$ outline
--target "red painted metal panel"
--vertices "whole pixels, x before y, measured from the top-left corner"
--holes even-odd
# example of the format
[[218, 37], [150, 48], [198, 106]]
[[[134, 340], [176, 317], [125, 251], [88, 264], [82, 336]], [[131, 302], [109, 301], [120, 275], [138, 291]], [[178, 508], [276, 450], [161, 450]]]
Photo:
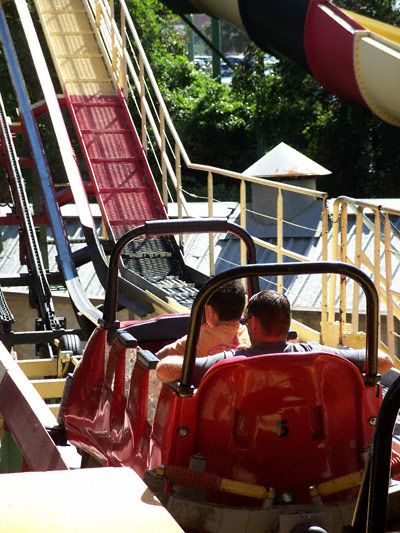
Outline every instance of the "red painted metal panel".
[[[18, 162], [21, 168], [33, 168], [36, 166], [35, 165], [32, 158], [28, 157], [18, 157]], [[0, 156], [0, 168], [7, 168], [7, 160], [4, 156]]]
[[130, 193], [125, 193], [123, 189], [117, 189], [118, 192], [102, 194], [103, 201], [109, 215], [110, 221], [119, 220], [133, 221], [137, 219], [143, 219], [148, 220], [162, 218], [154, 202], [145, 201], [153, 198], [148, 196], [150, 191]]
[[[201, 383], [197, 394], [198, 410], [196, 429], [197, 435], [195, 450], [203, 454], [207, 461], [207, 471], [215, 472], [222, 477], [274, 487], [276, 491], [292, 490], [298, 503], [310, 503], [309, 486], [357, 471], [364, 466], [362, 453], [372, 438], [373, 427], [367, 421], [377, 414], [380, 402], [374, 387], [365, 387], [361, 374], [356, 367], [343, 358], [329, 354], [308, 353], [304, 354], [280, 354], [227, 360], [212, 368]], [[333, 499], [347, 499], [355, 496], [354, 489], [338, 495]], [[222, 502], [234, 504], [237, 497], [223, 496]]]
[[[187, 465], [193, 446], [192, 438], [177, 440], [177, 431], [183, 399], [179, 398], [167, 387], [162, 387], [153, 428], [148, 422], [149, 370], [136, 360], [136, 351], [126, 351], [118, 341], [107, 342], [107, 332], [98, 327], [89, 339], [82, 362], [76, 370], [70, 390], [64, 418], [69, 440], [95, 457], [105, 466], [129, 466], [142, 475], [153, 463], [156, 467], [160, 462], [176, 463], [178, 448], [183, 465]], [[195, 423], [196, 418], [192, 409], [197, 405], [195, 399], [185, 399], [185, 416]], [[126, 327], [135, 322], [124, 322], [120, 327]], [[152, 388], [151, 394], [159, 393]], [[194, 427], [190, 434], [195, 436]]]
[[92, 334], [85, 349], [85, 355], [74, 373], [74, 377], [69, 394], [64, 417], [65, 425], [68, 431], [68, 438], [72, 443], [76, 443], [78, 447], [88, 451], [92, 450], [96, 450], [96, 446], [91, 437], [93, 430], [98, 422], [98, 417], [102, 418], [105, 413], [97, 413], [101, 400], [105, 377], [104, 360], [108, 352], [106, 340], [107, 331], [97, 327]]
[[[0, 226], [7, 225], [21, 225], [21, 219], [17, 217], [5, 215], [1, 215], [0, 218]], [[37, 224], [49, 224], [49, 222], [46, 214], [42, 215], [35, 215], [33, 218], [34, 223]]]
[[87, 106], [80, 106], [76, 108], [76, 114], [81, 130], [120, 130], [129, 132], [129, 127], [116, 97], [112, 106], [109, 101], [106, 106], [99, 102], [97, 106], [93, 105]]
[[126, 364], [126, 349], [118, 342], [112, 342], [110, 346], [106, 341], [106, 332], [98, 328], [90, 339], [81, 364], [76, 370], [70, 391], [65, 414], [65, 423], [70, 441], [90, 453], [106, 466], [130, 466], [142, 475], [147, 468], [151, 428], [147, 421], [148, 383], [149, 370], [136, 361]]
[[[152, 429], [147, 420], [149, 371], [137, 360], [130, 375], [126, 350], [115, 340], [109, 348], [105, 341], [105, 332], [98, 330], [90, 340], [82, 362], [73, 382], [65, 418], [69, 439], [102, 460], [104, 465], [128, 465], [140, 473], [161, 463], [187, 467], [193, 453], [201, 453], [206, 459], [206, 472], [212, 472], [222, 477], [275, 488], [277, 492], [285, 490], [292, 490], [298, 503], [310, 503], [309, 486], [358, 471], [364, 466], [365, 450], [371, 440], [374, 426], [368, 422], [377, 415], [381, 400], [374, 387], [366, 387], [358, 369], [342, 357], [324, 353], [278, 354], [226, 360], [216, 365], [207, 373], [193, 397], [180, 398], [167, 386], [162, 387]], [[209, 494], [209, 500], [231, 505], [259, 505], [254, 501], [229, 495]], [[358, 489], [349, 489], [326, 500], [353, 499]], [[104, 353], [107, 361], [106, 369], [102, 364]]]
[[67, 100], [75, 125], [81, 146], [86, 159], [93, 187], [106, 224], [111, 228], [116, 238], [122, 236], [126, 230], [149, 220], [166, 218], [166, 213], [152, 175], [124, 100], [122, 96], [110, 95], [99, 96], [67, 95]]
[[141, 161], [134, 160], [113, 162], [108, 160], [103, 161], [94, 159], [96, 160], [92, 160], [92, 166], [95, 174], [102, 187], [108, 183], [112, 183], [114, 187], [147, 187], [147, 185], [143, 170], [143, 166]]
[[353, 50], [355, 31], [365, 29], [332, 4], [326, 0], [311, 0], [307, 16], [305, 28], [305, 47], [307, 58], [311, 72], [325, 89], [343, 99], [350, 99], [362, 105], [366, 105], [357, 84], [354, 67]]
[[114, 158], [118, 159], [132, 157], [133, 155], [137, 155], [135, 146], [129, 133], [122, 134], [114, 132], [113, 130], [99, 132], [93, 131], [82, 132], [82, 138], [87, 148], [88, 156], [92, 159], [100, 158], [113, 160]]

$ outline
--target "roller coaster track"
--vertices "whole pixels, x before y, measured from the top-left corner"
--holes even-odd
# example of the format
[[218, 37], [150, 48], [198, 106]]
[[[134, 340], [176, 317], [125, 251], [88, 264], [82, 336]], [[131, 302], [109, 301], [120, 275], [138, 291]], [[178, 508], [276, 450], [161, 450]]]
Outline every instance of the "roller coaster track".
[[[32, 153], [40, 179], [48, 217], [52, 228], [59, 255], [62, 259], [61, 266], [66, 285], [74, 305], [88, 318], [93, 322], [97, 322], [100, 313], [89, 301], [82, 288], [73, 260], [62, 218], [56, 199], [50, 173], [37, 127], [30, 104], [29, 99], [7, 24], [3, 8], [0, 8], [0, 34], [11, 77], [17, 96], [21, 113]], [[37, 271], [37, 275], [43, 289], [42, 293], [48, 297], [49, 291], [47, 283], [39, 257], [37, 245], [34, 241], [33, 230], [29, 227], [31, 240], [29, 244], [35, 247], [35, 258], [31, 255]], [[30, 224], [27, 207], [25, 203], [26, 197], [20, 189], [20, 198], [23, 203], [20, 207], [20, 212], [26, 225]], [[16, 166], [16, 157], [14, 153], [9, 153], [9, 158], [14, 161], [13, 178], [19, 178], [19, 172]], [[48, 300], [42, 311], [50, 313], [49, 321], [53, 320], [53, 309]], [[7, 146], [11, 150], [11, 143], [8, 139]], [[33, 250], [27, 253], [34, 254]]]
[[[94, 26], [82, 1], [55, 2], [51, 0], [43, 0], [35, 4], [60, 82], [90, 178], [93, 191], [102, 214], [103, 226], [112, 244], [129, 230], [149, 220], [167, 219], [167, 215], [148, 162], [146, 153], [140, 142], [124, 96], [112, 72], [107, 66], [106, 53], [98, 40]], [[181, 252], [172, 236], [163, 236], [158, 239], [146, 239], [133, 243], [124, 255], [121, 273], [124, 280], [131, 283], [144, 298], [140, 305], [157, 307], [159, 311], [169, 312], [180, 311], [190, 306], [196, 291], [193, 285], [206, 281], [200, 274], [191, 272], [184, 263]], [[24, 12], [25, 1], [18, 0], [16, 4], [24, 27], [26, 26]], [[137, 295], [126, 307], [138, 306]]]
[[[11, 80], [14, 86], [21, 120], [39, 178], [45, 212], [52, 231], [58, 255], [58, 264], [81, 330], [66, 330], [56, 317], [49, 283], [46, 274], [22, 176], [4, 105], [0, 101], [0, 140], [10, 186], [23, 238], [21, 244], [27, 257], [30, 284], [36, 297], [41, 323], [41, 332], [11, 332], [9, 326], [14, 320], [0, 291], [0, 339], [9, 351], [15, 344], [43, 344], [47, 347], [46, 359], [18, 360], [19, 374], [9, 354], [4, 353], [4, 360], [0, 361], [0, 389], [1, 411], [24, 457], [34, 455], [38, 443], [30, 432], [36, 423], [32, 413], [37, 403], [32, 385], [44, 400], [51, 399], [51, 403], [40, 404], [47, 414], [47, 406], [54, 415], [58, 412], [59, 404], [54, 402], [60, 399], [65, 383], [65, 376], [70, 363], [76, 364], [75, 351], [66, 346], [69, 334], [78, 334], [86, 340], [91, 331], [101, 318], [101, 312], [89, 301], [80, 281], [74, 255], [71, 250], [41, 138], [7, 22], [2, 4], [0, 10], [0, 37]], [[105, 251], [97, 234], [85, 189], [61, 110], [27, 5], [24, 0], [15, 2], [45, 101], [40, 107], [47, 110], [78, 214], [91, 262], [100, 281], [106, 286], [108, 274], [108, 265]], [[156, 258], [166, 259], [167, 267], [173, 271], [176, 285], [183, 283], [179, 273], [185, 276], [185, 270], [201, 284], [203, 277], [185, 266], [181, 255], [173, 236], [163, 237], [167, 250], [154, 248], [153, 241], [148, 247], [145, 239], [125, 257], [118, 281], [118, 303], [143, 316], [155, 311], [174, 312], [188, 309], [171, 296], [171, 291], [154, 277], [150, 281], [128, 268]], [[107, 164], [138, 165], [137, 158], [105, 157], [89, 153], [93, 125], [91, 120], [102, 113], [114, 112], [127, 127], [119, 127], [108, 133], [97, 122], [93, 129], [97, 137], [95, 142], [103, 142], [108, 134], [114, 142], [123, 130], [125, 145], [135, 144], [134, 127], [130, 124], [126, 106], [119, 96], [105, 106], [98, 102], [82, 102], [67, 93], [66, 98], [90, 172], [96, 165], [103, 168]], [[152, 176], [146, 170], [147, 163], [141, 154], [138, 174], [145, 171], [150, 179], [151, 193], [145, 195], [157, 206], [141, 220], [120, 217], [121, 210], [116, 212], [116, 220], [104, 209], [105, 199], [123, 197], [128, 208], [135, 202], [139, 210], [143, 207], [140, 198], [141, 188], [128, 186], [124, 191], [111, 182], [102, 187], [99, 181], [93, 180], [93, 186], [102, 212], [104, 225], [110, 230], [109, 237], [110, 242], [139, 222], [146, 222], [147, 218], [166, 218], [165, 210], [157, 195]], [[183, 281], [184, 303], [190, 302], [193, 295], [191, 284]], [[21, 425], [16, 412], [22, 412], [26, 407], [30, 424]], [[55, 427], [56, 422], [53, 414], [50, 422], [42, 425], [44, 440], [47, 427]], [[181, 269], [177, 276], [174, 270], [177, 263]], [[53, 354], [53, 347], [58, 345], [58, 354]], [[29, 444], [35, 439], [35, 447]]]
[[[82, 316], [93, 324], [97, 324], [100, 315], [98, 310], [92, 305], [83, 291], [73, 259], [43, 148], [8, 27], [2, 7], [0, 13], [0, 32], [4, 51], [19, 104], [20, 112], [39, 177], [49, 222], [52, 228], [60, 262], [62, 274], [78, 318]], [[104, 251], [98, 238], [80, 173], [75, 159], [69, 136], [64, 123], [59, 104], [33, 24], [25, 1], [17, 1], [16, 4], [45, 99], [45, 103], [52, 122], [63, 162], [77, 208], [87, 247], [97, 275], [104, 286], [107, 279], [108, 266]], [[124, 265], [119, 282], [119, 294], [118, 301], [124, 306], [143, 316], [154, 311], [153, 300], [162, 311], [180, 310], [184, 307], [172, 301], [168, 292], [134, 272]], [[19, 211], [30, 239], [27, 244], [28, 254], [40, 288], [39, 293], [44, 296], [40, 299], [41, 313], [48, 327], [53, 331], [62, 329], [59, 324], [52, 324], [54, 312], [51, 302], [51, 295], [38, 251], [38, 246], [33, 237], [33, 225], [29, 225], [27, 205], [20, 202]], [[82, 105], [75, 101], [71, 112], [74, 117], [85, 115], [93, 111], [93, 105]], [[100, 205], [104, 204], [104, 194], [115, 198], [121, 195], [121, 191], [116, 192], [118, 185], [109, 184], [100, 197]], [[16, 167], [17, 157], [15, 153], [8, 156], [8, 165], [12, 172], [12, 181], [16, 180], [20, 172]], [[132, 220], [122, 220], [117, 229], [117, 236], [132, 226]], [[104, 167], [104, 161], [88, 157], [88, 163], [90, 168], [97, 164]], [[84, 125], [78, 121], [81, 136], [85, 136]], [[110, 226], [115, 225], [106, 213], [106, 219]], [[147, 250], [144, 255], [152, 258], [152, 250]], [[176, 248], [171, 252], [164, 253], [165, 256], [174, 255]], [[163, 252], [155, 251], [156, 256], [163, 256]], [[82, 147], [87, 156], [87, 144]], [[127, 205], [132, 205], [132, 193]], [[110, 106], [106, 105], [104, 109], [109, 112]], [[116, 157], [110, 163], [116, 165]], [[21, 186], [15, 185], [17, 192]], [[161, 216], [157, 209], [157, 217]], [[95, 183], [95, 189], [100, 188]], [[136, 256], [134, 250], [131, 256]], [[171, 241], [173, 248], [175, 243]]]
[[[22, 232], [23, 237], [26, 242], [24, 248], [26, 252], [29, 272], [34, 279], [35, 293], [43, 330], [57, 331], [61, 329], [61, 325], [56, 316], [51, 294], [50, 287], [48, 283], [36, 233], [32, 217], [30, 213], [28, 199], [11, 134], [7, 120], [2, 97], [0, 96], [0, 135], [3, 151], [6, 155], [6, 164], [9, 183], [14, 199], [15, 204], [21, 223]], [[49, 348], [47, 356], [52, 354]]]

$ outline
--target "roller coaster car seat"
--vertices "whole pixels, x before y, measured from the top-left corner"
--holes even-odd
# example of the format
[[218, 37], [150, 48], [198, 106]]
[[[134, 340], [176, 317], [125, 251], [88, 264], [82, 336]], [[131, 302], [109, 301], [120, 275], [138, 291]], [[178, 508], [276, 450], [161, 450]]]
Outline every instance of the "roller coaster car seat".
[[[148, 402], [149, 368], [136, 357], [137, 350], [127, 348], [115, 332], [98, 327], [92, 334], [86, 346], [84, 357], [74, 374], [64, 416], [68, 439], [79, 448], [95, 458], [102, 466], [131, 466], [141, 475], [147, 468], [151, 426], [147, 420]], [[176, 335], [183, 335], [187, 330], [189, 315], [165, 315], [152, 320], [127, 322], [122, 323], [118, 334], [128, 333], [137, 340], [143, 348], [161, 348], [165, 343], [176, 339]]]
[[[197, 393], [191, 398], [172, 401], [170, 390], [164, 392], [173, 409], [179, 411], [175, 418], [166, 410], [162, 395], [153, 430], [155, 443], [164, 437], [171, 440], [161, 457], [166, 463], [188, 467], [190, 454], [199, 453], [205, 457], [207, 472], [212, 472], [222, 477], [275, 488], [276, 492], [291, 491], [295, 496], [296, 503], [310, 503], [309, 487], [360, 470], [364, 465], [366, 450], [372, 438], [373, 426], [381, 400], [375, 386], [366, 387], [359, 369], [342, 357], [331, 354], [308, 352], [309, 353], [263, 355], [250, 358], [238, 357], [220, 362], [209, 370], [200, 384]], [[230, 505], [240, 504], [237, 496], [224, 494], [210, 500]], [[357, 489], [348, 489], [324, 501], [348, 499], [355, 496]]]

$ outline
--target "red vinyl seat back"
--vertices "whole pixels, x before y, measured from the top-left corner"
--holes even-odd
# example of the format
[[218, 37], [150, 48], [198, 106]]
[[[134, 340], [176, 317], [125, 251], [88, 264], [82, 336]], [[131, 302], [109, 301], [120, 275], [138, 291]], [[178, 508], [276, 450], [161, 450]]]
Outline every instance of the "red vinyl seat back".
[[[307, 352], [309, 353], [266, 355], [249, 358], [236, 358], [220, 362], [208, 371], [197, 391], [197, 415], [194, 451], [203, 454], [206, 459], [206, 471], [214, 472], [223, 477], [275, 488], [276, 492], [290, 491], [295, 495], [296, 503], [310, 503], [309, 487], [356, 471], [364, 466], [365, 450], [372, 436], [373, 426], [371, 420], [378, 412], [380, 400], [374, 387], [365, 386], [360, 372], [353, 364], [341, 357], [330, 354]], [[336, 495], [333, 499], [353, 497], [355, 490]], [[232, 497], [227, 496], [222, 501], [232, 503]]]

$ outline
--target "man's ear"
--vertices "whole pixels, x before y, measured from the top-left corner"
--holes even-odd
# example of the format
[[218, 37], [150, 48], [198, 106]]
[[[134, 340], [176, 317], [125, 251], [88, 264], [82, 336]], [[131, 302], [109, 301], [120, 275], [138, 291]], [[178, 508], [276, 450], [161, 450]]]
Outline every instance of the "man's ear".
[[211, 322], [212, 325], [215, 325], [219, 320], [219, 318], [214, 308], [211, 304], [206, 304], [205, 309], [205, 316], [207, 320], [207, 321]]
[[250, 327], [254, 332], [258, 332], [260, 328], [260, 324], [259, 319], [255, 316], [253, 314], [252, 319], [249, 323], [248, 321], [248, 327], [250, 324]]
[[210, 304], [209, 305], [211, 312], [212, 310], [212, 315], [215, 319], [215, 320], [219, 321], [219, 316], [217, 312], [214, 307]]

